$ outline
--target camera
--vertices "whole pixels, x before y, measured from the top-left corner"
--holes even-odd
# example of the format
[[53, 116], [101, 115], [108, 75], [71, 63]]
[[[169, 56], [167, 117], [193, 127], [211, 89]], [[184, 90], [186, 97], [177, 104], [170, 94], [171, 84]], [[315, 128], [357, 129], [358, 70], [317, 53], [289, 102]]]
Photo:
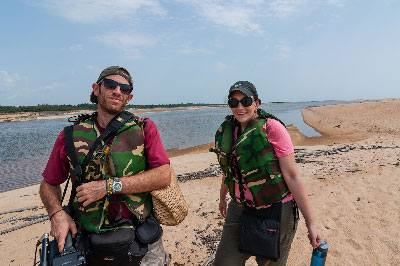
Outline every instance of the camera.
[[[86, 259], [85, 252], [78, 249], [74, 246], [71, 232], [68, 232], [65, 243], [63, 251], [59, 254], [58, 248], [58, 244], [56, 239], [50, 241], [47, 233], [44, 234], [38, 242], [37, 246], [41, 244], [40, 255], [40, 262], [39, 266], [71, 266], [86, 265]], [[34, 265], [36, 265], [36, 255], [35, 260]]]

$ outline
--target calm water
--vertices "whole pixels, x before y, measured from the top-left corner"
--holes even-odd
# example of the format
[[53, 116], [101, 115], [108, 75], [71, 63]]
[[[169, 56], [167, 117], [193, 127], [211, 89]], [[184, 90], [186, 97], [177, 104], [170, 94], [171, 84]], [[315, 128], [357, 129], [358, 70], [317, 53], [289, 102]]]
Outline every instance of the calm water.
[[[0, 192], [39, 183], [42, 179], [41, 174], [45, 166], [55, 140], [60, 131], [66, 126], [70, 124], [66, 119], [55, 119], [53, 120], [45, 120], [21, 122], [16, 122], [0, 123]], [[181, 149], [212, 142], [214, 141], [214, 135], [216, 130], [226, 115], [230, 114], [230, 109], [226, 107], [219, 108], [208, 108], [204, 109], [154, 113], [145, 113], [140, 115], [152, 119], [158, 127], [165, 149], [177, 148]], [[301, 130], [306, 136], [318, 136], [319, 134], [303, 122], [300, 110], [313, 106], [329, 105], [351, 102], [343, 102], [321, 101], [319, 102], [304, 102], [263, 104], [261, 108], [277, 116], [287, 124], [293, 124]]]

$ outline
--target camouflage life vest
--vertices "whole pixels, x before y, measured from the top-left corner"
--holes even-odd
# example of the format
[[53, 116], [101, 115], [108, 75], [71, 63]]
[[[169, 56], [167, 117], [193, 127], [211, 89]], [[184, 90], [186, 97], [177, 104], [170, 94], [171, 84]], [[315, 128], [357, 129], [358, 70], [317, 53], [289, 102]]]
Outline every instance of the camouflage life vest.
[[[268, 118], [272, 118], [282, 123], [279, 119], [259, 108], [258, 112], [259, 116], [249, 122], [246, 129], [237, 139], [235, 144], [233, 135], [235, 130], [235, 120], [233, 115], [228, 115], [217, 131], [215, 137], [215, 149], [210, 149], [216, 153], [221, 168], [225, 174], [225, 184], [228, 186], [231, 197], [241, 203], [246, 203], [247, 206], [252, 206], [256, 208], [262, 208], [273, 203], [278, 202], [287, 196], [290, 192], [283, 178], [279, 165], [279, 161], [274, 151], [272, 144], [268, 141], [266, 129], [266, 123]], [[246, 202], [242, 189], [244, 184], [248, 187], [255, 202]], [[235, 194], [235, 184], [237, 184], [241, 193], [239, 199]], [[240, 180], [242, 175], [244, 182]], [[232, 153], [234, 149], [236, 156]]]
[[[127, 176], [132, 176], [146, 169], [146, 160], [144, 152], [144, 136], [141, 124], [134, 119], [125, 123], [117, 132], [111, 144], [104, 144], [104, 142], [97, 147], [85, 170], [85, 177], [82, 183], [99, 180], [104, 180], [113, 175], [120, 177]], [[100, 232], [108, 230], [103, 225], [109, 224], [108, 218], [108, 206], [111, 198], [107, 196], [97, 201], [92, 203], [85, 207], [75, 199], [73, 204], [74, 208], [75, 218], [81, 223], [82, 229], [91, 232]], [[78, 162], [82, 165], [84, 158], [100, 133], [92, 117], [73, 126], [73, 138]], [[149, 192], [126, 195], [118, 194], [119, 202], [124, 203], [133, 214], [140, 220], [144, 220], [150, 213], [152, 209], [152, 203], [151, 196]], [[71, 175], [76, 178], [71, 164], [70, 171]], [[105, 190], [106, 186], [104, 182]]]

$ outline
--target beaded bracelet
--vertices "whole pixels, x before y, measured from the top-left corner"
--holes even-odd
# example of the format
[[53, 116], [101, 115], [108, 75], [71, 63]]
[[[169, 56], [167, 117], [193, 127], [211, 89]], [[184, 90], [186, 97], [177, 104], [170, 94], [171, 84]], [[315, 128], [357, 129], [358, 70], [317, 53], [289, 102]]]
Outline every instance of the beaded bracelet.
[[106, 181], [106, 189], [107, 195], [112, 195], [112, 189], [111, 178], [108, 178]]
[[49, 217], [50, 222], [51, 220], [52, 219], [54, 215], [63, 210], [63, 208], [62, 208], [58, 210], [51, 215]]

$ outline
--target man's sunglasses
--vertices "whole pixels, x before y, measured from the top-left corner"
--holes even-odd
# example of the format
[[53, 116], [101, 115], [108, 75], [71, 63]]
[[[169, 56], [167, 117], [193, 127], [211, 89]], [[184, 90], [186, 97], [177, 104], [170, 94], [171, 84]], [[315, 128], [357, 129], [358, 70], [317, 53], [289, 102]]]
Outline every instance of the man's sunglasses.
[[234, 98], [230, 98], [228, 101], [228, 104], [230, 108], [234, 108], [238, 107], [239, 103], [239, 102], [241, 103], [243, 107], [247, 107], [251, 106], [254, 100], [250, 97], [245, 97], [240, 100], [240, 101], [238, 100]]
[[123, 94], [128, 95], [132, 92], [133, 88], [131, 85], [123, 84], [113, 80], [104, 78], [97, 83], [100, 85], [102, 81], [103, 83], [104, 81], [104, 87], [108, 90], [115, 90], [119, 85], [120, 89], [120, 90]]

